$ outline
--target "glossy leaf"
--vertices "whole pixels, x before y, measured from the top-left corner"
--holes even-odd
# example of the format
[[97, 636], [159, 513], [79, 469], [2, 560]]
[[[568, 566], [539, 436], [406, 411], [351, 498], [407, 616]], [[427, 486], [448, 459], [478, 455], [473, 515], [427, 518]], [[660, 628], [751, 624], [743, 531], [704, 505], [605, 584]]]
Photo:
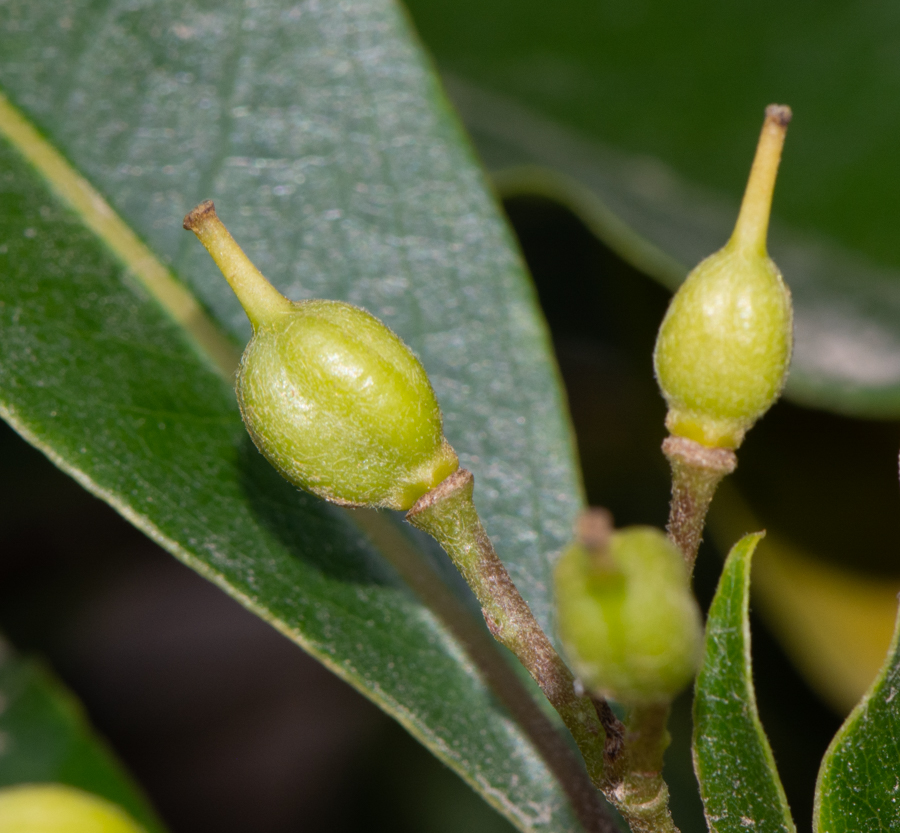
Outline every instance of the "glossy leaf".
[[862, 700], [851, 713], [835, 737], [824, 757], [817, 781], [814, 826], [815, 833], [872, 833], [900, 829], [900, 698], [896, 698], [900, 690], [900, 617], [899, 615], [886, 660], [878, 676]]
[[771, 751], [757, 713], [750, 654], [749, 611], [750, 568], [753, 552], [764, 533], [746, 535], [735, 545], [726, 562], [715, 597], [709, 610], [703, 662], [695, 686], [693, 752], [696, 771], [709, 827], [715, 833], [741, 833], [749, 829], [793, 833], [795, 829]]
[[230, 385], [216, 370], [231, 348], [202, 327], [199, 312], [163, 266], [188, 282], [235, 344], [249, 331], [235, 298], [199, 244], [180, 227], [183, 213], [202, 198], [213, 197], [235, 235], [265, 272], [292, 297], [322, 296], [352, 301], [379, 315], [417, 351], [432, 379], [444, 410], [446, 434], [477, 479], [476, 501], [517, 583], [543, 623], [549, 624], [549, 555], [566, 540], [581, 497], [555, 366], [523, 267], [435, 81], [396, 7], [385, 0], [333, 4], [253, 3], [31, 3], [6, 3], [0, 34], [0, 86], [47, 141], [47, 159], [58, 151], [105, 197], [125, 223], [111, 223], [102, 203], [50, 166], [40, 175], [20, 155], [42, 166], [40, 142], [18, 138], [5, 116], [6, 143], [0, 144], [0, 411], [21, 434], [166, 548], [262, 616], [387, 710], [521, 829], [578, 829], [564, 796], [531, 745], [494, 699], [446, 629], [407, 591], [345, 513], [293, 490], [259, 457], [242, 427]]
[[139, 791], [86, 721], [80, 706], [74, 698], [36, 662], [17, 658], [4, 645], [0, 644], [0, 787], [31, 783], [58, 783], [70, 785], [102, 797], [123, 808], [150, 833], [162, 833], [163, 828]]
[[771, 250], [796, 294], [797, 352], [787, 394], [804, 403], [861, 416], [900, 415], [900, 254], [895, 237], [900, 211], [889, 183], [900, 175], [900, 164], [893, 150], [900, 128], [898, 114], [885, 112], [883, 101], [895, 98], [896, 74], [889, 61], [875, 57], [891, 54], [895, 7], [884, 0], [856, 10], [835, 3], [817, 10], [812, 26], [808, 9], [767, 0], [750, 8], [726, 8], [709, 0], [673, 5], [662, 2], [590, 4], [569, 0], [549, 6], [539, 2], [408, 0], [413, 16], [444, 69], [467, 82], [450, 87], [490, 169], [501, 172], [501, 191], [546, 193], [575, 208], [606, 243], [633, 263], [670, 283], [724, 243], [735, 217], [765, 105], [774, 101], [790, 103], [795, 113], [776, 196]]

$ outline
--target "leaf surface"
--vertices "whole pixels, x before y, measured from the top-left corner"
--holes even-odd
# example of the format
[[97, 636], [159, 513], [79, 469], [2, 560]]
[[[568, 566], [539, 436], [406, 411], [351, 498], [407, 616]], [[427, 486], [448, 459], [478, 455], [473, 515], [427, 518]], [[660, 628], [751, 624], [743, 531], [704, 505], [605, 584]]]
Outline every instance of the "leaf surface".
[[757, 712], [750, 657], [749, 604], [750, 569], [753, 552], [763, 534], [758, 533], [745, 536], [735, 545], [728, 557], [713, 601], [708, 614], [703, 662], [695, 685], [693, 750], [695, 767], [709, 827], [715, 833], [742, 833], [748, 829], [794, 833], [795, 829], [771, 751]]
[[134, 784], [87, 723], [78, 701], [36, 662], [17, 658], [3, 644], [0, 659], [0, 738], [3, 742], [0, 757], [0, 787], [29, 783], [62, 783], [96, 794], [122, 807], [150, 833], [162, 833], [163, 828]]
[[872, 833], [900, 829], [900, 700], [897, 696], [900, 691], [900, 615], [884, 665], [871, 687], [837, 733], [823, 759], [816, 786], [814, 829], [817, 833]]
[[[0, 148], [0, 412], [27, 439], [170, 551], [263, 617], [388, 711], [522, 830], [578, 830], [564, 796], [533, 747], [492, 696], [450, 633], [408, 591], [345, 513], [292, 489], [258, 456], [241, 424], [231, 387], [217, 369], [250, 331], [242, 311], [200, 244], [181, 228], [181, 216], [203, 198], [213, 197], [231, 230], [266, 274], [291, 297], [337, 297], [364, 306], [383, 319], [418, 352], [439, 394], [448, 437], [477, 479], [476, 501], [519, 587], [545, 625], [550, 623], [550, 555], [565, 542], [582, 497], [555, 367], [524, 268], [434, 77], [396, 7], [386, 0], [357, 0], [348, 3], [286, 2], [34, 3], [6, 2], [0, 34], [0, 87], [45, 141], [22, 139], [7, 111]], [[227, 334], [211, 355], [216, 337], [176, 279], [183, 279]], [[91, 184], [66, 184], [58, 166], [40, 167], [56, 153]]]

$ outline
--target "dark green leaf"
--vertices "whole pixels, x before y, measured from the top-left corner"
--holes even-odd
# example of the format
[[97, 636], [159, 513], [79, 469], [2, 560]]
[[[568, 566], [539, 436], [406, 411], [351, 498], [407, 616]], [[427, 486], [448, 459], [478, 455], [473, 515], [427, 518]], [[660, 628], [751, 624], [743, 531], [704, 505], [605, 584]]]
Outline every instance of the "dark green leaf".
[[61, 783], [76, 787], [103, 797], [122, 807], [150, 833], [162, 833], [163, 828], [139, 791], [100, 739], [94, 735], [74, 697], [46, 672], [39, 664], [14, 657], [4, 644], [0, 642], [0, 787], [29, 783]]
[[885, 662], [878, 676], [867, 693], [851, 713], [835, 737], [824, 757], [817, 782], [814, 825], [816, 833], [876, 833], [900, 829], [900, 698], [896, 698], [900, 690], [900, 615], [898, 615], [892, 642]]
[[[249, 329], [234, 297], [197, 241], [181, 228], [181, 216], [201, 198], [213, 197], [234, 234], [266, 273], [293, 297], [339, 297], [366, 307], [385, 319], [422, 356], [444, 406], [447, 435], [477, 479], [476, 500], [518, 584], [543, 622], [550, 621], [550, 554], [564, 543], [581, 500], [568, 425], [546, 335], [519, 258], [427, 65], [396, 8], [386, 0], [344, 3], [238, 2], [12, 2], [4, 4], [0, 40], [0, 84], [10, 98], [99, 190], [158, 258], [189, 282], [236, 343]], [[0, 412], [20, 433], [166, 548], [265, 618], [392, 714], [523, 830], [578, 828], [560, 789], [528, 741], [490, 694], [449, 633], [403, 586], [344, 513], [291, 489], [258, 455], [243, 429], [230, 387], [196, 346], [197, 318], [185, 327], [157, 303], [161, 296], [119, 231], [90, 226], [89, 207], [73, 213], [54, 173], [45, 181], [6, 143], [0, 147]]]
[[776, 194], [771, 250], [796, 295], [797, 347], [788, 395], [803, 403], [860, 416], [895, 416], [900, 412], [900, 251], [895, 243], [900, 207], [890, 183], [900, 177], [900, 160], [893, 149], [900, 131], [900, 115], [882, 104], [896, 97], [896, 70], [882, 55], [892, 54], [896, 7], [883, 0], [858, 9], [835, 3], [816, 9], [814, 26], [807, 7], [768, 1], [738, 8], [701, 0], [673, 5], [662, 2], [591, 4], [576, 0], [558, 3], [485, 1], [408, 0], [415, 20], [444, 69], [467, 81], [449, 87], [490, 169], [500, 172], [501, 192], [539, 192], [571, 205], [606, 243], [634, 264], [671, 285], [701, 259], [723, 245], [734, 221], [766, 103], [789, 102], [795, 111]]
[[746, 536], [734, 546], [727, 560], [708, 616], [703, 663], [695, 686], [693, 747], [695, 766], [708, 823], [713, 833], [744, 833], [748, 830], [793, 833], [795, 828], [768, 742], [758, 716], [752, 677], [749, 624], [749, 591], [752, 554], [764, 534], [757, 533]]

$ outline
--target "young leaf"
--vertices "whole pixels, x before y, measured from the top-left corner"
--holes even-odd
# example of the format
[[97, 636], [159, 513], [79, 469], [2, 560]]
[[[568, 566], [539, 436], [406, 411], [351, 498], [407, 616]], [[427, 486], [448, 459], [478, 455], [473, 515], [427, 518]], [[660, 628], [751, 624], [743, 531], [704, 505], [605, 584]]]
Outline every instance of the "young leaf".
[[[231, 386], [218, 371], [233, 348], [202, 323], [201, 309], [165, 271], [173, 265], [235, 342], [246, 338], [246, 318], [207, 254], [179, 225], [186, 209], [211, 196], [263, 271], [294, 297], [320, 296], [352, 301], [380, 315], [419, 353], [440, 397], [448, 437], [478, 478], [478, 504], [520, 588], [545, 626], [550, 618], [548, 553], [562, 546], [581, 498], [567, 421], [549, 346], [521, 262], [430, 70], [397, 7], [386, 0], [300, 5], [284, 0], [250, 4], [229, 0], [208, 8], [181, 2], [59, 6], [15, 0], [3, 8], [16, 27], [0, 27], [0, 84], [46, 141], [17, 133], [7, 110], [0, 145], [0, 414], [49, 457], [174, 554], [245, 604], [382, 706], [521, 829], [578, 829], [563, 791], [524, 734], [497, 702], [450, 633], [400, 582], [345, 514], [290, 487], [257, 455], [240, 421]], [[65, 187], [60, 152], [103, 193], [125, 223], [111, 223], [108, 209], [80, 183]]]
[[15, 656], [0, 642], [0, 787], [29, 783], [59, 783], [79, 788], [102, 797], [121, 807], [150, 833], [162, 833], [163, 828], [144, 798], [100, 739], [94, 735], [74, 697], [37, 663]]
[[900, 696], [900, 621], [899, 613], [891, 645], [881, 671], [869, 690], [851, 713], [833, 740], [824, 756], [817, 781], [813, 827], [816, 833], [877, 833], [883, 831], [900, 829]]
[[748, 830], [794, 833], [795, 828], [769, 745], [757, 713], [751, 668], [749, 618], [750, 569], [753, 552], [764, 533], [746, 535], [735, 545], [728, 557], [708, 617], [703, 663], [695, 686], [693, 750], [695, 766], [708, 823], [712, 833], [744, 833]]

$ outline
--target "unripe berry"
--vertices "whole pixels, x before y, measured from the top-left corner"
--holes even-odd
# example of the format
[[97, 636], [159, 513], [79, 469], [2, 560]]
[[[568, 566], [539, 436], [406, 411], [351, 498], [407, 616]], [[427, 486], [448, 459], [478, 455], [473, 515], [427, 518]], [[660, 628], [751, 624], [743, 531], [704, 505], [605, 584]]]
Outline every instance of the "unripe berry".
[[291, 302], [279, 293], [253, 266], [219, 220], [210, 201], [195, 208], [185, 219], [185, 227], [195, 232], [224, 273], [249, 317], [255, 331], [243, 354], [236, 382], [237, 396], [246, 427], [258, 448], [287, 480], [321, 497], [343, 505], [384, 507], [405, 510], [458, 468], [457, 456], [444, 437], [440, 409], [423, 366], [401, 339], [370, 313], [346, 303], [326, 300]]
[[654, 528], [638, 526], [611, 533], [605, 542], [582, 537], [565, 550], [555, 570], [558, 629], [569, 662], [587, 689], [627, 705], [642, 705], [669, 701], [691, 681], [698, 666], [703, 636], [700, 612], [692, 592], [683, 557], [662, 532]]
[[95, 795], [62, 784], [28, 784], [0, 789], [0, 833], [144, 833], [144, 829], [136, 824], [121, 808]]
[[787, 107], [772, 105], [768, 110], [736, 227], [725, 247], [698, 264], [674, 296], [660, 328], [654, 356], [656, 376], [669, 407], [666, 424], [671, 433], [710, 446], [737, 448], [745, 433], [779, 396], [786, 378], [792, 350], [792, 310], [790, 294], [775, 263], [767, 256], [766, 239], [772, 196], [784, 135], [792, 114]]

